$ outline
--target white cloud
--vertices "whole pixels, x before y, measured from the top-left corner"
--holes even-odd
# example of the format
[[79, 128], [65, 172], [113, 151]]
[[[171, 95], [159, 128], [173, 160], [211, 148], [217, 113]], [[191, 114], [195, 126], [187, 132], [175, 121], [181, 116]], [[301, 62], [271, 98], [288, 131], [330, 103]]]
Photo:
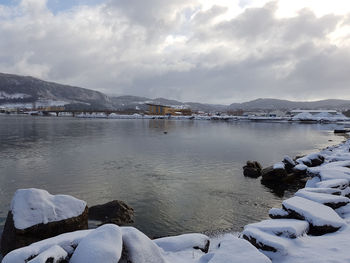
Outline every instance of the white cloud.
[[[0, 6], [0, 71], [28, 75], [116, 94], [128, 94], [154, 97], [163, 96], [176, 99], [219, 103], [228, 103], [261, 97], [272, 97], [310, 99], [329, 96], [329, 87], [333, 88], [333, 97], [346, 97], [347, 84], [350, 78], [344, 68], [348, 67], [349, 31], [348, 16], [350, 5], [340, 1], [281, 1], [253, 0], [221, 1], [197, 0], [193, 1], [181, 0], [172, 1], [154, 0], [141, 1], [133, 0], [112, 0], [95, 6], [77, 6], [55, 14], [48, 8], [45, 0], [22, 0], [19, 6], [11, 7]], [[304, 6], [309, 8], [300, 11]]]

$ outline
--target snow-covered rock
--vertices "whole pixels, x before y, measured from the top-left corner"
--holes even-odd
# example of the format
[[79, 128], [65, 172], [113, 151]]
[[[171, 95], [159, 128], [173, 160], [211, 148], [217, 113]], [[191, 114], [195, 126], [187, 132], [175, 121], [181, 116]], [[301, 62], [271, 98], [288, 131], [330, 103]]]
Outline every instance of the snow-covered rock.
[[98, 262], [109, 263], [114, 263], [120, 261], [123, 246], [122, 241], [122, 234], [121, 229], [117, 226], [113, 224], [107, 224], [98, 228], [93, 231], [82, 240], [78, 245], [70, 261], [72, 263], [94, 263]]
[[247, 241], [243, 239], [238, 238], [228, 233], [220, 242], [217, 248], [214, 249], [209, 253], [205, 255], [200, 258], [199, 263], [271, 263], [271, 260], [263, 254], [258, 251], [254, 246]]
[[289, 173], [293, 171], [293, 167], [294, 168], [296, 164], [294, 160], [290, 157], [288, 156], [286, 156], [284, 157], [282, 162], [285, 164], [285, 168]]
[[285, 164], [282, 162], [278, 162], [280, 163], [276, 163], [273, 165], [273, 169], [275, 170], [278, 169], [285, 169]]
[[308, 221], [310, 225], [310, 229], [309, 233], [315, 235], [321, 235], [327, 233], [335, 232], [336, 231], [345, 225], [345, 221], [339, 217], [339, 216], [334, 210], [329, 207], [307, 199], [300, 197], [296, 196], [285, 200], [282, 204], [283, 208], [286, 210], [296, 218]]
[[297, 174], [305, 174], [308, 168], [309, 167], [304, 164], [298, 164], [293, 167], [293, 172]]
[[309, 167], [307, 173], [311, 175], [311, 176], [315, 176], [319, 177], [322, 181], [326, 180], [337, 179], [346, 179], [350, 182], [350, 169], [346, 167], [336, 166], [332, 167], [326, 166], [325, 167], [321, 166], [320, 167], [310, 168]]
[[289, 239], [265, 232], [257, 228], [251, 227], [249, 227], [244, 229], [242, 233], [242, 237], [247, 240], [253, 245], [257, 248], [263, 250], [263, 251], [272, 252], [276, 253], [277, 252], [282, 255], [284, 255], [288, 254], [288, 247], [290, 242]]
[[[321, 181], [320, 178], [316, 177], [314, 177], [308, 180], [307, 181], [305, 185], [305, 188], [315, 188], [317, 187], [317, 183], [319, 183]], [[329, 187], [325, 187], [323, 188], [327, 188]], [[322, 188], [324, 187], [319, 187]]]
[[313, 167], [321, 165], [324, 161], [324, 156], [318, 153], [312, 153], [314, 154], [310, 154], [301, 158], [298, 158], [296, 161], [296, 163], [301, 164], [303, 164], [309, 167]]
[[309, 227], [309, 223], [305, 221], [301, 220], [291, 219], [276, 219], [272, 220], [265, 220], [245, 226], [245, 229], [252, 228], [256, 228], [268, 233], [289, 238], [296, 238], [303, 235], [308, 232]]
[[121, 258], [121, 263], [127, 262], [138, 263], [165, 263], [167, 262], [162, 253], [161, 249], [151, 240], [144, 234], [135, 228], [131, 227], [122, 227], [122, 234], [124, 250], [122, 260]]
[[65, 250], [68, 254], [72, 254], [75, 248], [80, 242], [83, 238], [94, 230], [80, 230], [82, 231], [77, 231], [69, 233], [64, 234], [37, 242], [25, 247], [14, 250], [7, 254], [3, 259], [2, 263], [23, 263], [28, 262], [32, 258], [46, 251], [52, 247], [58, 246]]
[[342, 191], [338, 189], [332, 188], [316, 188], [310, 187], [306, 187], [301, 190], [305, 191], [319, 193], [335, 195], [342, 195]]
[[204, 252], [208, 252], [209, 246], [210, 244], [209, 237], [203, 234], [195, 233], [191, 234], [185, 234], [177, 236], [167, 237], [157, 239], [153, 240], [153, 242], [165, 251], [168, 252], [175, 252], [184, 250], [189, 249], [199, 249], [203, 251]]
[[315, 186], [318, 188], [337, 188], [342, 190], [348, 187], [349, 185], [349, 181], [346, 179], [330, 179], [332, 180], [321, 181], [316, 183]]
[[[334, 195], [331, 194], [314, 192], [301, 189], [295, 193], [295, 195], [301, 197], [320, 203], [330, 207], [334, 209], [344, 206], [350, 203], [350, 199], [346, 197], [342, 196]], [[322, 189], [326, 189], [325, 188], [322, 188]], [[327, 189], [329, 189], [330, 188], [326, 188]]]
[[288, 218], [290, 217], [288, 212], [285, 210], [281, 208], [271, 208], [269, 211], [269, 216], [273, 219], [277, 219]]
[[8, 214], [2, 236], [1, 249], [1, 253], [6, 254], [14, 249], [28, 245], [32, 243], [64, 233], [88, 228], [88, 209], [85, 202], [68, 195], [50, 195], [47, 191], [33, 188], [31, 189], [18, 189], [15, 193], [11, 203], [11, 209]]
[[25, 229], [38, 224], [45, 224], [70, 218], [79, 216], [83, 213], [86, 207], [86, 202], [67, 195], [51, 195], [45, 190], [30, 188], [32, 189], [18, 189], [15, 193], [11, 203], [11, 209], [15, 226], [18, 229]]

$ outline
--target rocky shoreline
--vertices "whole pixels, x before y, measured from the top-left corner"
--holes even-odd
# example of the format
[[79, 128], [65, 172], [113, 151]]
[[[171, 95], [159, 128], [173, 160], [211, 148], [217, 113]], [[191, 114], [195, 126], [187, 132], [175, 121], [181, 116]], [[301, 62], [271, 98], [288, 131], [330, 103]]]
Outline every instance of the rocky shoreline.
[[297, 186], [298, 189], [303, 187], [308, 179], [310, 178], [307, 173], [307, 169], [313, 167], [319, 166], [323, 164], [325, 160], [324, 156], [319, 153], [315, 153], [302, 156], [298, 156], [293, 159], [288, 156], [284, 156], [282, 161], [270, 166], [263, 168], [261, 164], [257, 161], [247, 161], [246, 165], [243, 168], [243, 175], [247, 177], [253, 178], [257, 178], [261, 177], [261, 183], [269, 188], [274, 190], [287, 189], [291, 186]]
[[[281, 162], [264, 169], [256, 162], [248, 162], [244, 169], [244, 175], [256, 178], [262, 176], [262, 183], [280, 184], [307, 183], [294, 196], [283, 201], [281, 208], [273, 208], [268, 212], [271, 219], [247, 225], [239, 235], [227, 234], [213, 238], [200, 234], [189, 234], [152, 240], [133, 227], [122, 227], [122, 222], [132, 223], [133, 210], [124, 203], [118, 203], [119, 208], [113, 211], [114, 202], [88, 209], [86, 205], [81, 209], [82, 200], [74, 199], [77, 205], [70, 201], [71, 207], [80, 207], [79, 213], [71, 213], [73, 209], [64, 210], [58, 197], [49, 194], [43, 190], [34, 189], [18, 190], [27, 192], [21, 200], [16, 193], [12, 202], [8, 220], [16, 232], [28, 223], [22, 217], [18, 220], [18, 207], [28, 213], [38, 210], [41, 219], [34, 224], [41, 234], [43, 225], [58, 224], [62, 215], [76, 215], [63, 219], [68, 221], [80, 217], [87, 221], [87, 214], [94, 213], [90, 217], [101, 221], [102, 226], [92, 230], [79, 230], [86, 228], [77, 225], [77, 231], [66, 233], [57, 236], [55, 231], [52, 237], [12, 251], [4, 257], [3, 263], [22, 262], [123, 262], [144, 263], [149, 262], [188, 263], [274, 262], [350, 262], [350, 256], [346, 252], [346, 247], [350, 239], [350, 168], [350, 140], [339, 145], [326, 148], [318, 153], [296, 158], [284, 157]], [[50, 209], [37, 209], [30, 201], [33, 195], [37, 197], [32, 200], [50, 201], [58, 218], [50, 218]], [[117, 210], [125, 212], [120, 219], [115, 216]], [[9, 239], [3, 234], [2, 244], [8, 245]]]

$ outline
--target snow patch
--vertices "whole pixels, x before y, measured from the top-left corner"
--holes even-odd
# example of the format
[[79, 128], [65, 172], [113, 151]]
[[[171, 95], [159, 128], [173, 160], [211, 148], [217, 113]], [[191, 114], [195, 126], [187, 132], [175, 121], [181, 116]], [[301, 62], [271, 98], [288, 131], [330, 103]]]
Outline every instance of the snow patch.
[[25, 229], [38, 224], [45, 224], [79, 216], [83, 213], [86, 207], [86, 202], [67, 195], [50, 195], [47, 191], [39, 189], [32, 188], [30, 189], [20, 189], [15, 192], [11, 205], [11, 209], [13, 216], [15, 227], [18, 229]]

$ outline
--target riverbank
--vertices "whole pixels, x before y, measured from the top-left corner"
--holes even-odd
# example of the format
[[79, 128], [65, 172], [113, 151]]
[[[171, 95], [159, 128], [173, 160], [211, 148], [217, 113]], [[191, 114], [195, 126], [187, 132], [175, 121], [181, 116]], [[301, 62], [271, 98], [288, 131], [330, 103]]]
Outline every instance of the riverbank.
[[[306, 168], [311, 178], [306, 184], [306, 188], [299, 190], [293, 197], [283, 201], [282, 208], [270, 209], [270, 217], [277, 218], [246, 226], [243, 232], [237, 235], [227, 234], [213, 238], [195, 235], [186, 237], [182, 236], [152, 241], [137, 231], [123, 228], [113, 230], [121, 239], [122, 244], [129, 244], [129, 246], [141, 246], [141, 250], [133, 251], [142, 255], [156, 255], [147, 261], [142, 258], [134, 258], [135, 262], [180, 262], [184, 263], [191, 262], [210, 263], [248, 262], [348, 262], [350, 258], [347, 252], [347, 245], [350, 240], [350, 208], [349, 201], [350, 155], [349, 151], [350, 140], [340, 145], [329, 147], [319, 153], [325, 158], [325, 162], [320, 166]], [[5, 258], [3, 262], [22, 262], [24, 261], [13, 261], [13, 255], [18, 259], [19, 254], [23, 258], [34, 253], [39, 254], [53, 245], [60, 245], [63, 239], [75, 240], [79, 248], [80, 241], [92, 236], [94, 231], [98, 233], [105, 231], [110, 232], [112, 227], [108, 226], [102, 229], [86, 232], [79, 232], [39, 243], [11, 253]], [[208, 254], [192, 247], [203, 246], [205, 239], [211, 242]], [[110, 248], [117, 257], [122, 251], [121, 247]], [[102, 249], [98, 246], [87, 245], [91, 249]], [[136, 238], [130, 243], [130, 231]], [[48, 250], [52, 253], [58, 250]]]

